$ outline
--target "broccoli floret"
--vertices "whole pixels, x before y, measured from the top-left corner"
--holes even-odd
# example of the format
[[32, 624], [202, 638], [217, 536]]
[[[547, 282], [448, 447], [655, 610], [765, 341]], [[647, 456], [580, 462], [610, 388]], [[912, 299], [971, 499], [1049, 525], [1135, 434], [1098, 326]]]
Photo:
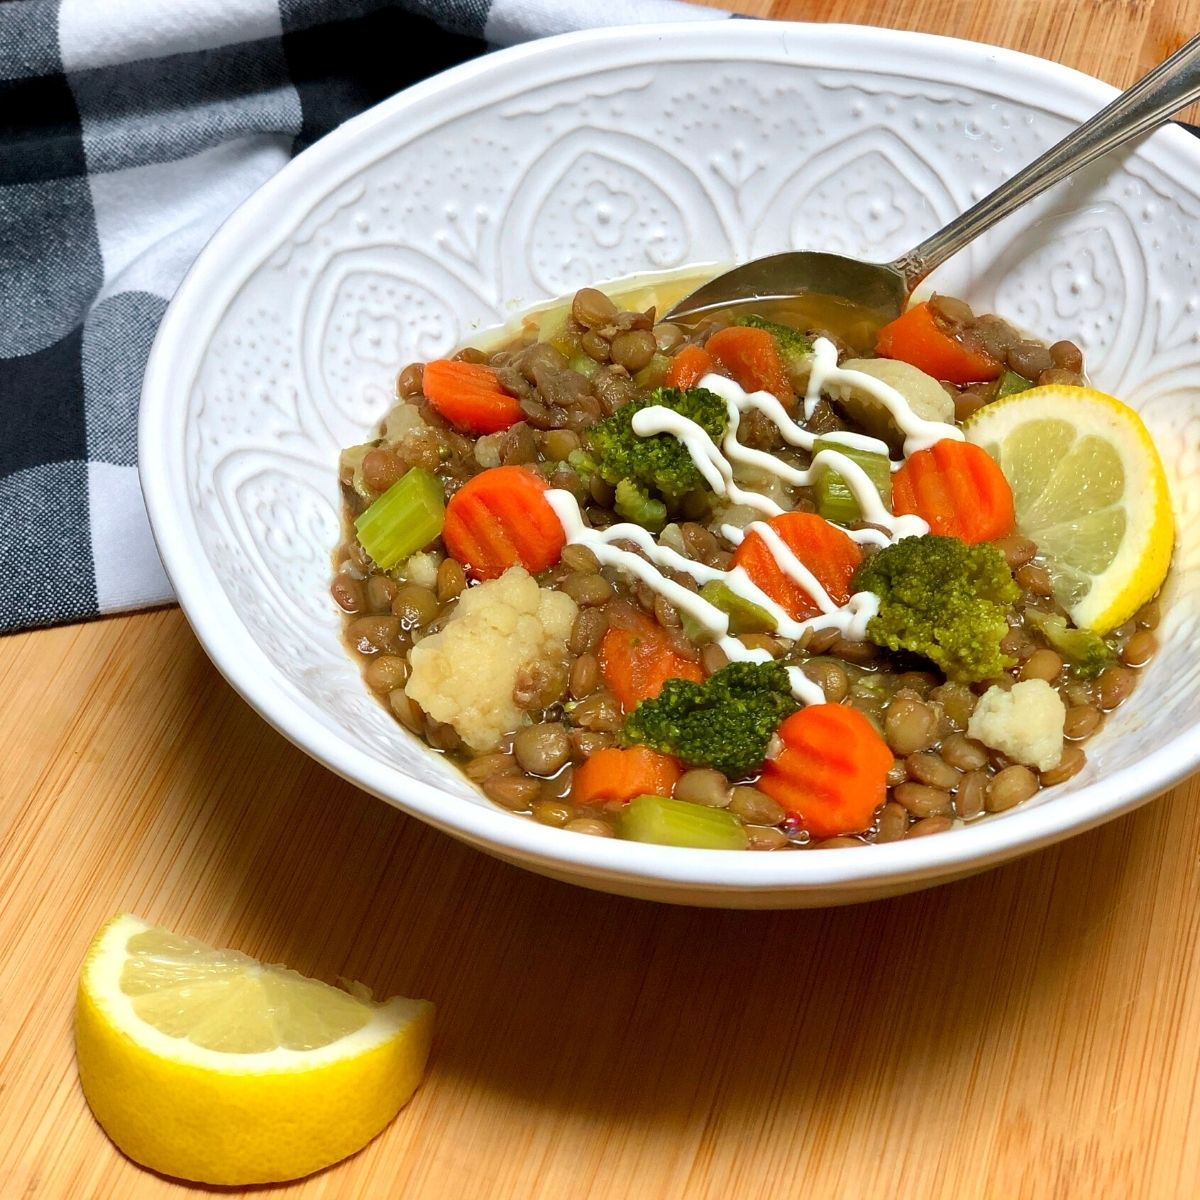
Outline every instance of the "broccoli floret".
[[1116, 656], [1113, 650], [1101, 636], [1090, 630], [1068, 627], [1064, 617], [1027, 607], [1025, 613], [1026, 622], [1037, 627], [1049, 643], [1064, 659], [1072, 673], [1082, 679], [1093, 679], [1115, 661]]
[[812, 352], [812, 342], [806, 335], [789, 326], [767, 320], [754, 314], [736, 317], [735, 324], [763, 329], [772, 335], [789, 375], [801, 372], [807, 373], [808, 366], [806, 361]]
[[587, 434], [590, 453], [600, 476], [614, 486], [627, 479], [648, 494], [656, 493], [670, 505], [686, 494], [704, 486], [704, 480], [683, 443], [667, 433], [642, 438], [632, 430], [632, 419], [637, 412], [652, 406], [666, 407], [695, 422], [719, 444], [727, 428], [728, 414], [724, 400], [706, 389], [657, 388], [647, 396], [624, 405], [611, 416], [591, 427]]
[[857, 570], [852, 582], [853, 590], [874, 592], [880, 599], [880, 611], [867, 625], [867, 638], [886, 649], [908, 651], [932, 659], [952, 681], [968, 682], [995, 677], [1016, 663], [999, 648], [1009, 629], [1005, 612], [1021, 594], [1001, 553], [989, 544], [969, 545], [957, 539], [939, 536], [908, 537], [876, 552]]
[[622, 479], [615, 487], [614, 509], [617, 514], [627, 520], [638, 524], [655, 533], [659, 532], [664, 527], [666, 518], [666, 505], [661, 501], [653, 498], [637, 484], [629, 479]]
[[690, 766], [712, 766], [733, 779], [748, 777], [762, 765], [770, 739], [782, 721], [799, 707], [792, 696], [786, 668], [780, 663], [733, 662], [713, 674], [703, 685], [680, 679], [667, 680], [657, 698], [642, 701], [626, 719], [622, 736], [626, 743], [642, 744], [677, 757]]

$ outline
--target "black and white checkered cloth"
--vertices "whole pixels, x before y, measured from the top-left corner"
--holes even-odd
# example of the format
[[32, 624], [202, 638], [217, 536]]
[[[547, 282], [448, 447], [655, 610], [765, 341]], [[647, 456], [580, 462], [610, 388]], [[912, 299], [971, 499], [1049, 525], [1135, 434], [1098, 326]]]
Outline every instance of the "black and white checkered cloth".
[[172, 594], [152, 543], [136, 472], [137, 404], [143, 368], [159, 319], [193, 258], [230, 211], [294, 155], [349, 117], [418, 80], [495, 47], [588, 26], [725, 15], [667, 0], [0, 0], [0, 632], [167, 602]]

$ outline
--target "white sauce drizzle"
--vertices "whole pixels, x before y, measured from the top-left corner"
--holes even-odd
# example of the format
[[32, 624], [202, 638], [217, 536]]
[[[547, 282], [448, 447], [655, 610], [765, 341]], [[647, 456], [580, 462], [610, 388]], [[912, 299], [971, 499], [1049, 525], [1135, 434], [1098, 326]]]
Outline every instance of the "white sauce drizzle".
[[[620, 523], [601, 530], [587, 527], [575, 498], [565, 490], [551, 489], [546, 494], [569, 543], [587, 546], [602, 565], [610, 565], [645, 583], [709, 633], [731, 661], [766, 662], [772, 657], [763, 649], [750, 649], [729, 632], [729, 614], [665, 575], [664, 570], [686, 574], [699, 585], [719, 580], [737, 596], [769, 612], [779, 636], [796, 641], [807, 631], [834, 629], [849, 640], [863, 640], [868, 622], [879, 610], [879, 598], [870, 592], [858, 592], [840, 607], [766, 521], [752, 521], [744, 530], [727, 523], [720, 532], [736, 546], [751, 532], [761, 537], [781, 571], [811, 596], [820, 614], [803, 621], [794, 620], [738, 567], [725, 571], [700, 564], [659, 543], [639, 524]], [[767, 472], [794, 486], [809, 486], [825, 471], [834, 470], [846, 481], [869, 528], [845, 531], [855, 542], [886, 545], [904, 537], [928, 534], [929, 526], [917, 516], [892, 516], [865, 470], [844, 454], [826, 447], [815, 455], [808, 469], [796, 468], [767, 453], [743, 445], [736, 437], [743, 412], [755, 409], [768, 417], [788, 444], [812, 451], [818, 436], [800, 427], [773, 394], [763, 391], [747, 393], [735, 381], [711, 373], [698, 384], [724, 399], [730, 420], [720, 448], [700, 425], [661, 405], [641, 409], [632, 419], [633, 432], [642, 437], [670, 433], [684, 445], [701, 475], [716, 494], [773, 518], [787, 511], [770, 497], [736, 483], [734, 463]], [[906, 456], [946, 438], [963, 439], [956, 426], [919, 418], [899, 391], [865, 373], [838, 369], [836, 347], [826, 338], [814, 341], [812, 372], [804, 406], [806, 419], [810, 419], [825, 383], [845, 382], [861, 388], [883, 403], [905, 437]], [[824, 691], [795, 666], [786, 669], [794, 696], [803, 704], [824, 703]], [[865, 435], [843, 432], [819, 436], [850, 448], [887, 455], [887, 444]], [[646, 558], [613, 544], [619, 541], [633, 542]]]

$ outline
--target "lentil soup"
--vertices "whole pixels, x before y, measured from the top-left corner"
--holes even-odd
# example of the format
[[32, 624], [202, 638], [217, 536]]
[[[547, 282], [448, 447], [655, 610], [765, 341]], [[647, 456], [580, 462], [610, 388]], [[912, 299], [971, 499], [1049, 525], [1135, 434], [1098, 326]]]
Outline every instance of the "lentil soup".
[[589, 287], [561, 307], [536, 314], [502, 344], [399, 370], [396, 403], [370, 441], [343, 451], [340, 468], [345, 520], [331, 591], [366, 683], [405, 728], [457, 763], [494, 803], [538, 822], [585, 834], [699, 847], [779, 851], [846, 848], [937, 834], [1012, 808], [1085, 769], [1087, 742], [1131, 694], [1155, 647], [1160, 579], [1116, 625], [1078, 626], [1071, 571], [1027, 534], [1021, 486], [1010, 485], [990, 445], [970, 440], [979, 415], [1053, 388], [1085, 398], [1083, 354], [1071, 340], [1039, 341], [953, 297], [935, 296], [888, 326], [813, 303], [673, 324]]

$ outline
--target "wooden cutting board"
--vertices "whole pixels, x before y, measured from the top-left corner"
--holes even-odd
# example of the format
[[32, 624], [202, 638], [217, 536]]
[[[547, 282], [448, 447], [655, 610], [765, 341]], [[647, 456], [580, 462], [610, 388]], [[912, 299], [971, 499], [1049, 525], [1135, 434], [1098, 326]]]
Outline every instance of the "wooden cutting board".
[[[119, 1155], [92, 1122], [76, 1083], [69, 1021], [79, 961], [97, 926], [121, 909], [324, 978], [357, 977], [381, 992], [428, 996], [440, 1006], [430, 1077], [398, 1121], [357, 1157], [287, 1190], [297, 1198], [696, 1200], [887, 1197], [892, 1200], [1100, 1197], [1143, 1200], [1196, 1196], [1200, 1179], [1200, 783], [1196, 779], [1138, 813], [993, 873], [915, 896], [842, 910], [774, 914], [692, 911], [602, 896], [537, 878], [474, 853], [335, 779], [273, 733], [216, 675], [177, 610], [167, 610], [0, 640], [0, 1197], [118, 1200], [186, 1195], [187, 1188], [138, 1169]], [[745, 1], [745, 13], [887, 24], [965, 36], [1038, 52], [1123, 85], [1200, 27], [1200, 0], [873, 3]]]

